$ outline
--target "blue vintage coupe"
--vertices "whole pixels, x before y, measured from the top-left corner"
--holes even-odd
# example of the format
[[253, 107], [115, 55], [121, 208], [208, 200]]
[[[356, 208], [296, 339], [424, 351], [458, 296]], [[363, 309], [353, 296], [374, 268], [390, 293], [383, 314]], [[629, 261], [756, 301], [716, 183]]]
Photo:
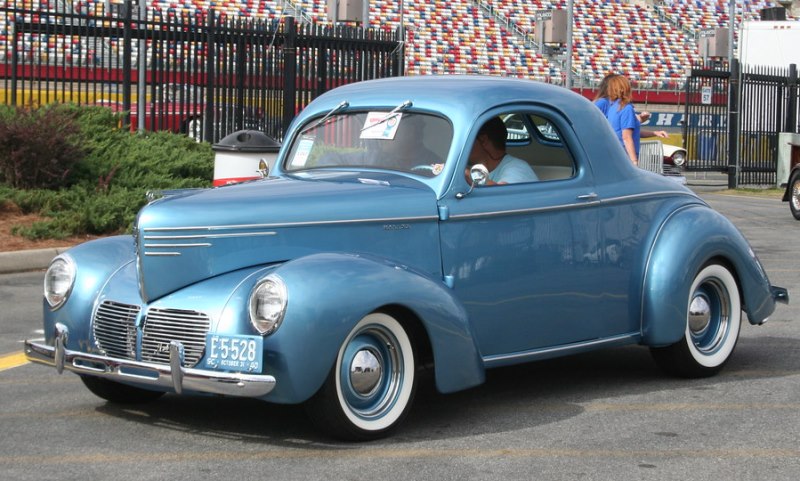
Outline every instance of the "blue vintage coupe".
[[[213, 189], [161, 193], [140, 211], [133, 234], [86, 242], [55, 258], [45, 275], [44, 339], [25, 342], [29, 360], [77, 373], [91, 392], [113, 403], [147, 402], [165, 393], [246, 396], [274, 403], [304, 403], [314, 424], [338, 438], [360, 440], [382, 437], [398, 426], [412, 406], [420, 366], [433, 366], [437, 390], [447, 394], [483, 383], [487, 369], [627, 344], [649, 345], [658, 364], [674, 375], [696, 377], [716, 374], [730, 358], [739, 337], [742, 311], [751, 324], [762, 325], [788, 293], [772, 285], [748, 242], [730, 222], [677, 182], [633, 167], [600, 111], [585, 99], [563, 88], [524, 80], [460, 76], [394, 78], [346, 85], [318, 97], [292, 122], [273, 172], [261, 179]], [[484, 185], [491, 169], [471, 159], [480, 127], [496, 117], [502, 120], [507, 139], [504, 152], [530, 165], [537, 180]]]

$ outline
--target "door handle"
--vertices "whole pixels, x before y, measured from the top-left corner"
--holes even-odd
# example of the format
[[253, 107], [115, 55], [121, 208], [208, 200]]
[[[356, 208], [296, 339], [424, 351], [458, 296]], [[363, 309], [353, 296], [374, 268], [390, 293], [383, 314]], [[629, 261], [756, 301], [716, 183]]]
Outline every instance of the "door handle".
[[587, 201], [596, 199], [598, 196], [598, 194], [593, 192], [587, 194], [579, 195], [576, 199], [581, 200]]

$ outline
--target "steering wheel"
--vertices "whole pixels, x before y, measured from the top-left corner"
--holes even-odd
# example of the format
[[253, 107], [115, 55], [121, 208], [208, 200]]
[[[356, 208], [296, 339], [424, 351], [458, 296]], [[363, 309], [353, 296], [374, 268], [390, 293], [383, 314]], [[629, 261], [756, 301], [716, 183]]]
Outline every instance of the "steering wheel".
[[431, 173], [432, 175], [434, 172], [434, 165], [430, 164], [420, 164], [415, 166], [410, 169], [412, 171], [426, 171]]

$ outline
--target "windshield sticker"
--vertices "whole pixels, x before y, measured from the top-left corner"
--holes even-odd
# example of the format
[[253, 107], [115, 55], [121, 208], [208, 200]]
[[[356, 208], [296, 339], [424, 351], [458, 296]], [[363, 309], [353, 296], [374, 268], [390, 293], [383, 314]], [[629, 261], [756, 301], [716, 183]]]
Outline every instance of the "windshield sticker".
[[393, 140], [401, 121], [402, 113], [373, 112], [369, 112], [360, 135], [360, 139], [372, 139]]
[[303, 137], [299, 142], [293, 158], [291, 159], [290, 166], [293, 168], [300, 168], [305, 167], [313, 147], [315, 141], [315, 137]]

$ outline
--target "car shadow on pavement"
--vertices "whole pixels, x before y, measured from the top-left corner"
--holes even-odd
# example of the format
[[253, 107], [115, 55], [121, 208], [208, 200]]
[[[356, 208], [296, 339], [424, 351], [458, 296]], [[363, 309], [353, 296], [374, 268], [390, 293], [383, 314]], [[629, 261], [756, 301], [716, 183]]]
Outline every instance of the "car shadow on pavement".
[[[443, 395], [435, 389], [432, 372], [423, 372], [413, 407], [408, 417], [395, 433], [386, 439], [367, 443], [371, 446], [388, 446], [427, 440], [448, 439], [523, 430], [554, 423], [580, 415], [594, 402], [615, 403], [617, 398], [623, 407], [629, 398], [658, 392], [669, 392], [668, 398], [677, 403], [694, 391], [713, 389], [720, 384], [740, 382], [744, 379], [758, 379], [794, 375], [800, 372], [800, 354], [800, 341], [795, 339], [762, 337], [740, 339], [737, 349], [727, 366], [716, 376], [703, 379], [676, 379], [662, 372], [652, 360], [648, 348], [632, 346], [490, 370], [484, 384], [466, 391]], [[241, 442], [307, 449], [357, 449], [361, 444], [341, 443], [319, 434], [307, 419], [302, 406], [270, 404], [250, 399], [166, 395], [156, 402], [132, 407], [104, 404], [95, 408], [98, 412], [155, 428], [173, 430], [203, 437], [214, 437]]]

